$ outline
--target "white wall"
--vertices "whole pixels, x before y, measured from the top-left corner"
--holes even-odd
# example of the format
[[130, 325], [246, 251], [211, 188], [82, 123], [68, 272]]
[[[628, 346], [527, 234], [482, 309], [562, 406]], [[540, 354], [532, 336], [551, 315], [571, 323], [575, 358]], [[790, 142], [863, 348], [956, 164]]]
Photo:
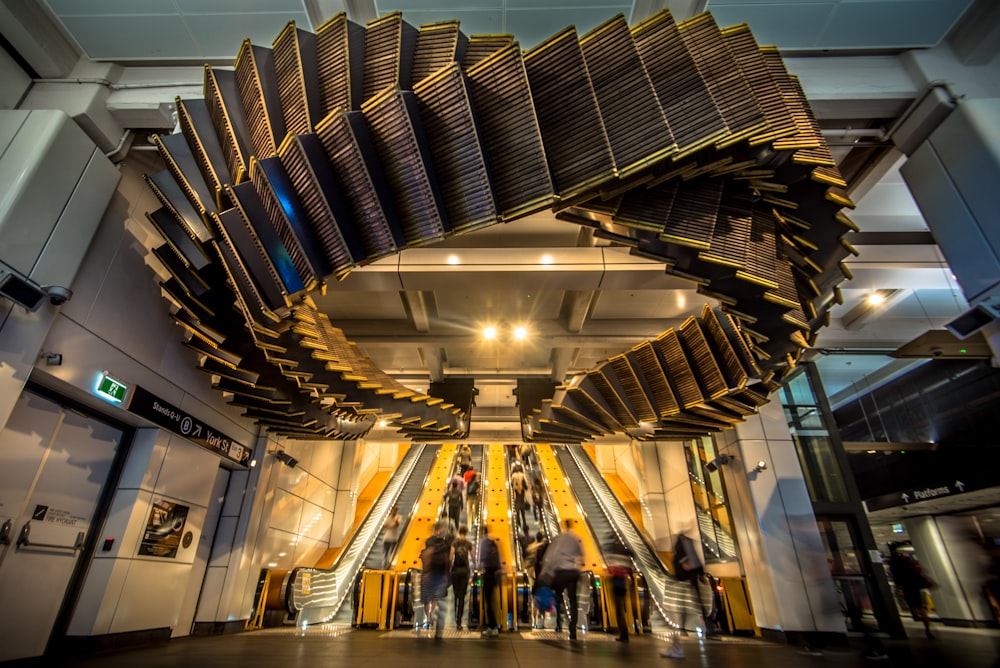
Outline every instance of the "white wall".
[[990, 623], [995, 620], [981, 588], [989, 576], [990, 561], [983, 548], [974, 541], [979, 532], [972, 517], [954, 516], [921, 517], [905, 521], [904, 525], [914, 547], [916, 556], [924, 573], [937, 584], [930, 592], [935, 608], [935, 614], [943, 620], [961, 623], [977, 622]]
[[[177, 626], [188, 586], [220, 460], [213, 453], [182, 438], [157, 429], [144, 429], [138, 431], [131, 447], [124, 472], [101, 536], [115, 539], [111, 551], [98, 551], [93, 560], [78, 604], [68, 629], [68, 635], [98, 635]], [[174, 558], [138, 554], [153, 504], [163, 500], [188, 508], [182, 533], [192, 532], [192, 540], [186, 547], [181, 543]]]
[[[716, 436], [719, 451], [734, 459], [722, 469], [731, 505], [734, 529], [758, 627], [780, 631], [813, 631], [846, 633], [845, 625], [801, 468], [780, 401], [772, 401], [743, 423]], [[752, 469], [761, 458], [769, 464], [761, 474]]]
[[[252, 551], [261, 509], [255, 502], [257, 472], [232, 471], [224, 500], [213, 496], [221, 460], [215, 454], [154, 428], [155, 438], [135, 447], [129, 466], [143, 472], [141, 482], [125, 480], [117, 491], [106, 531], [117, 538], [113, 551], [96, 555], [70, 634], [97, 634], [171, 626], [176, 635], [188, 633], [195, 601], [199, 601], [198, 621], [222, 622], [245, 618], [250, 614], [257, 573]], [[56, 314], [49, 314], [52, 323], [34, 345], [63, 355], [63, 365], [34, 367], [31, 378], [127, 423], [140, 424], [142, 420], [96, 398], [92, 391], [99, 372], [108, 371], [129, 385], [139, 385], [228, 435], [255, 448], [256, 459], [266, 449], [266, 438], [258, 442], [257, 427], [211, 388], [211, 377], [196, 369], [196, 355], [183, 345], [183, 332], [172, 320], [157, 283], [159, 267], [147, 264], [146, 247], [159, 243], [144, 214], [160, 206], [141, 179], [142, 172], [160, 169], [154, 162], [144, 166], [127, 163], [121, 166], [122, 177], [71, 286], [75, 296]], [[136, 556], [137, 538], [147, 522], [150, 504], [159, 497], [190, 506], [188, 522], [196, 538], [187, 550], [170, 560]], [[221, 516], [208, 527], [203, 527], [210, 507]], [[8, 326], [3, 333], [11, 337], [17, 332]], [[215, 529], [215, 534], [203, 534], [203, 528]]]

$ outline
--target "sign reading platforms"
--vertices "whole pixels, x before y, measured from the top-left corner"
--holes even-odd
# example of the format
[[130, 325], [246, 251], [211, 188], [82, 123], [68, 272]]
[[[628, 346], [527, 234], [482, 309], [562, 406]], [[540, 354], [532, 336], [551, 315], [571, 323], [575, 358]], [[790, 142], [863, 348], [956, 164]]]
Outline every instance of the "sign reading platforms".
[[869, 512], [894, 507], [912, 504], [939, 498], [960, 495], [965, 493], [995, 486], [995, 481], [982, 479], [978, 476], [964, 476], [963, 478], [943, 483], [916, 488], [908, 488], [889, 494], [864, 500]]
[[226, 459], [242, 466], [247, 466], [251, 452], [250, 448], [227, 435], [209, 426], [178, 408], [136, 385], [127, 407], [130, 412], [146, 419], [174, 433], [178, 434]]

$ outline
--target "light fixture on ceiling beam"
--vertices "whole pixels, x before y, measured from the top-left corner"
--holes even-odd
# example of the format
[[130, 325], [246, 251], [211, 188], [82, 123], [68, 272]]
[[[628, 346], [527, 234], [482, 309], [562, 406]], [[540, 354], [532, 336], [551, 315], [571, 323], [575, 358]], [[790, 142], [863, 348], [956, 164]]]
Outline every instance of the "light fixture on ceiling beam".
[[841, 318], [842, 327], [848, 330], [858, 330], [865, 326], [874, 315], [887, 311], [895, 303], [912, 292], [908, 289], [879, 289], [871, 292], [859, 303], [844, 314]]

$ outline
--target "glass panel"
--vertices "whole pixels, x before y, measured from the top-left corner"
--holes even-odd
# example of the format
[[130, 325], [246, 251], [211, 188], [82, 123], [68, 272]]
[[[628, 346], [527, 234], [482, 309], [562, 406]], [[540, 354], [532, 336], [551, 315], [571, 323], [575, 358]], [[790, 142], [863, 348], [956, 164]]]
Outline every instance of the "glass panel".
[[786, 383], [781, 390], [782, 403], [812, 502], [848, 502], [849, 498], [842, 470], [835, 456], [832, 444], [807, 376], [803, 373]]
[[824, 545], [830, 570], [837, 590], [842, 612], [848, 629], [854, 631], [863, 631], [867, 628], [877, 628], [869, 590], [862, 568], [853, 534], [847, 521], [822, 518], [817, 518], [817, 522]]
[[714, 471], [709, 471], [706, 465], [718, 456], [714, 441], [708, 436], [697, 441], [691, 442], [685, 450], [696, 513], [706, 563], [717, 563], [737, 559], [737, 549], [732, 533], [732, 525], [720, 468], [716, 467]]

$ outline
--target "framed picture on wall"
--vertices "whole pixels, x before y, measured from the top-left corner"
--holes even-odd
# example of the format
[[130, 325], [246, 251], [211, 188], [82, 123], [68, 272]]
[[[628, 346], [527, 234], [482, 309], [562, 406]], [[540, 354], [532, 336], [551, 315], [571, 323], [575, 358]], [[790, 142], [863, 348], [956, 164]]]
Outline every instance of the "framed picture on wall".
[[167, 558], [175, 558], [180, 544], [189, 509], [189, 507], [164, 499], [154, 500], [139, 549], [138, 554], [142, 556], [153, 556]]

